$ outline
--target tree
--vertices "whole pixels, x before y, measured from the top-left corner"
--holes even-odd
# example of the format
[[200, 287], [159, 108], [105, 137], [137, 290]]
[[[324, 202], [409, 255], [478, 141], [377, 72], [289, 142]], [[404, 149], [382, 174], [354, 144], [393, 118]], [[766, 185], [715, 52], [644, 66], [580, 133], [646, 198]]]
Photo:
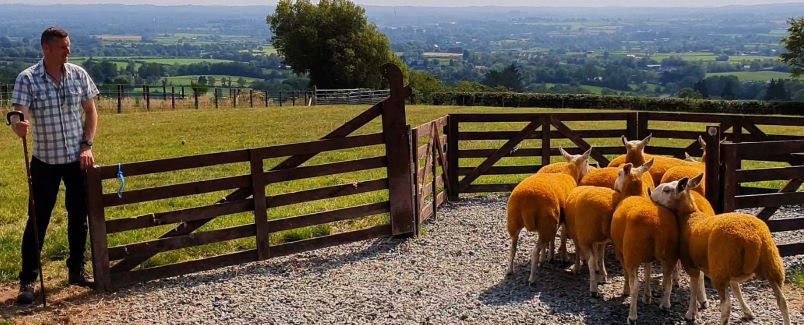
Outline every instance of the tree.
[[703, 98], [702, 94], [698, 91], [694, 89], [688, 88], [681, 88], [678, 93], [678, 97], [683, 98], [699, 99]]
[[376, 88], [381, 87], [383, 82], [381, 66], [388, 62], [396, 63], [403, 71], [403, 75], [407, 75], [407, 67], [392, 51], [387, 37], [378, 31], [376, 25], [367, 21], [365, 10], [348, 0], [319, 0], [317, 6], [309, 0], [279, 0], [275, 13], [267, 17], [267, 21], [273, 34], [272, 45], [297, 74], [308, 74], [312, 84], [320, 88], [352, 88], [361, 87]]
[[771, 79], [766, 92], [764, 100], [779, 100], [784, 101], [789, 100], [789, 96], [785, 87], [783, 79], [778, 80]]
[[693, 87], [693, 90], [697, 92], [701, 97], [702, 98], [708, 98], [709, 94], [705, 79], [701, 79], [701, 80], [695, 83]]
[[521, 92], [524, 89], [521, 75], [514, 63], [513, 63], [502, 70], [492, 70], [487, 73], [482, 83], [488, 86], [493, 87], [501, 86], [517, 92]]
[[781, 54], [781, 60], [791, 67], [791, 72], [794, 77], [804, 74], [804, 18], [792, 18], [787, 21], [790, 25], [788, 29], [788, 36], [782, 39], [782, 43], [788, 52]]

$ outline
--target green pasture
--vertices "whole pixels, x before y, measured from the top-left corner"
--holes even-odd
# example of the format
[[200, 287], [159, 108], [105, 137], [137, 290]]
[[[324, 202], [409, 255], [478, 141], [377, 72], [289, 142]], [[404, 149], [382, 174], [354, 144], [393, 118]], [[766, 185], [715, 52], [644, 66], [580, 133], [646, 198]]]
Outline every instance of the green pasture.
[[[94, 151], [98, 164], [103, 165], [144, 161], [316, 140], [366, 109], [365, 105], [347, 106], [292, 107], [262, 109], [192, 109], [115, 114], [104, 112], [100, 116]], [[20, 140], [8, 131], [0, 132], [0, 161], [6, 170], [0, 177], [0, 241], [0, 283], [15, 281], [19, 268], [19, 246], [25, 218], [27, 192]], [[237, 163], [173, 172], [127, 177], [125, 191], [248, 174], [249, 163]], [[106, 219], [125, 218], [212, 204], [232, 191], [222, 191], [212, 193], [106, 208]], [[66, 234], [66, 218], [62, 192], [56, 205], [43, 252], [46, 274], [62, 282], [66, 273], [63, 262], [68, 254]], [[387, 190], [268, 209], [269, 218], [277, 219], [388, 200]], [[385, 168], [271, 184], [266, 189], [268, 196], [342, 184], [386, 178]], [[271, 234], [270, 242], [274, 244], [368, 227], [389, 222], [386, 214]], [[256, 247], [252, 237], [162, 253], [146, 261], [145, 266], [160, 265]], [[511, 109], [488, 107], [417, 106], [408, 106], [408, 123], [414, 127], [450, 113], [559, 112], [583, 112], [583, 110], [531, 109]], [[307, 166], [385, 155], [382, 145], [323, 153], [302, 165]], [[162, 226], [108, 235], [110, 246], [129, 244], [156, 239], [172, 226]], [[204, 226], [201, 231], [225, 228], [254, 223], [253, 214], [243, 213], [218, 218]], [[517, 131], [526, 123], [466, 123], [460, 131], [504, 130]], [[567, 122], [571, 129], [626, 129], [625, 121]], [[705, 123], [657, 123], [651, 123], [650, 128], [702, 131]], [[516, 183], [528, 175], [481, 176], [475, 184]], [[460, 149], [483, 148], [499, 148], [504, 141], [487, 140], [462, 142]], [[539, 157], [502, 158], [499, 166], [512, 165], [541, 164]], [[801, 127], [763, 126], [765, 133], [804, 135]], [[686, 147], [690, 140], [656, 139], [651, 145]], [[594, 146], [620, 146], [619, 139], [588, 139]], [[355, 134], [379, 132], [381, 128], [380, 120], [376, 119]], [[117, 180], [106, 180], [103, 192], [114, 193], [118, 187]], [[477, 166], [482, 159], [461, 159], [461, 167]], [[574, 147], [568, 139], [554, 139], [552, 146]], [[540, 147], [540, 140], [526, 140], [519, 148]], [[276, 165], [285, 158], [265, 159], [266, 170]], [[780, 187], [782, 182], [766, 182], [763, 186]], [[751, 169], [762, 164], [747, 162], [744, 166]]]
[[707, 77], [720, 76], [725, 76], [732, 75], [737, 77], [741, 81], [768, 81], [772, 79], [791, 79], [791, 74], [786, 72], [770, 71], [742, 71], [738, 72], [733, 72], [711, 73], [706, 74]]

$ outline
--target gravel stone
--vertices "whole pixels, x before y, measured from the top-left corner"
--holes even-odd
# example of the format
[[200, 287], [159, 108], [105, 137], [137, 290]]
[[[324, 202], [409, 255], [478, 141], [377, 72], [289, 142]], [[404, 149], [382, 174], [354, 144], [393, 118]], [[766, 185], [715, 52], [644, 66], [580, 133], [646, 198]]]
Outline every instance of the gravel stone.
[[[625, 324], [630, 298], [622, 296], [623, 280], [622, 272], [609, 247], [606, 262], [610, 277], [609, 283], [600, 286], [601, 298], [591, 298], [588, 293], [587, 271], [572, 275], [567, 270], [569, 263], [551, 262], [540, 268], [536, 284], [528, 285], [529, 257], [534, 237], [523, 231], [519, 246], [513, 275], [505, 276], [510, 240], [505, 230], [507, 196], [477, 196], [445, 204], [436, 217], [424, 223], [424, 235], [417, 238], [368, 240], [294, 255], [149, 282], [122, 289], [105, 297], [79, 322], [91, 324], [145, 323], [150, 324], [231, 324], [238, 323], [285, 324], [364, 324], [368, 323], [399, 324]], [[659, 311], [661, 292], [659, 265], [654, 265], [652, 304], [638, 303], [639, 323], [652, 324], [683, 324], [689, 292], [688, 279], [684, 274], [680, 288], [673, 288], [671, 311]], [[781, 324], [781, 316], [771, 291], [764, 281], [750, 281], [743, 285], [744, 296], [757, 316], [750, 324]], [[715, 324], [720, 316], [716, 291], [707, 288], [710, 307], [698, 313], [698, 323]], [[804, 214], [801, 206], [782, 208], [773, 218], [799, 217]], [[800, 242], [803, 232], [775, 233], [774, 238], [780, 242]], [[804, 255], [783, 259], [787, 270], [804, 268]], [[802, 323], [804, 312], [790, 305], [792, 323]], [[741, 315], [739, 304], [733, 299], [731, 321], [739, 324]]]

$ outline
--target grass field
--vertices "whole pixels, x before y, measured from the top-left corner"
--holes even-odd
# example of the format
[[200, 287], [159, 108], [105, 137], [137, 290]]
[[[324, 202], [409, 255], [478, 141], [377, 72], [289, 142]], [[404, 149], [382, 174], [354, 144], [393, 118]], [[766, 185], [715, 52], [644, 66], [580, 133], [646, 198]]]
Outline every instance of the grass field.
[[772, 79], [791, 79], [790, 73], [774, 71], [743, 71], [739, 72], [734, 72], [712, 73], [707, 73], [706, 75], [707, 77], [720, 76], [725, 76], [730, 75], [737, 76], [740, 81], [768, 81]]
[[[214, 59], [190, 58], [180, 58], [134, 57], [92, 57], [96, 60], [108, 60], [113, 62], [118, 65], [118, 68], [125, 68], [130, 61], [135, 62], [138, 66], [143, 63], [156, 63], [168, 65], [183, 64], [189, 64], [205, 62], [213, 63], [234, 62], [230, 60]], [[81, 65], [90, 58], [86, 57], [74, 56], [76, 57], [70, 57], [70, 62]]]
[[[197, 81], [200, 75], [187, 75], [183, 76], [179, 76], [165, 77], [164, 79], [168, 80], [169, 83], [173, 83], [175, 85], [190, 85], [190, 81]], [[206, 78], [213, 77], [216, 81], [216, 85], [220, 85], [220, 81], [224, 78], [228, 78], [232, 80], [233, 86], [237, 86], [237, 80], [242, 78], [248, 83], [258, 80], [262, 80], [262, 79], [247, 77], [243, 77], [227, 75], [205, 75]]]
[[[98, 164], [103, 165], [141, 161], [316, 140], [364, 110], [368, 106], [326, 106], [310, 108], [295, 108], [157, 111], [148, 113], [101, 114], [94, 149]], [[0, 162], [6, 169], [0, 176], [0, 258], [0, 282], [14, 281], [19, 270], [19, 250], [24, 221], [26, 190], [24, 167], [19, 139], [6, 130], [0, 134]], [[127, 178], [126, 191], [136, 189], [246, 174], [248, 163], [224, 165], [198, 169]], [[63, 282], [66, 273], [63, 262], [67, 255], [66, 222], [62, 192], [56, 205], [43, 252], [46, 275]], [[120, 218], [211, 204], [230, 192], [224, 191], [106, 209], [108, 219]], [[387, 200], [387, 190], [269, 209], [269, 218], [273, 219]], [[268, 185], [267, 194], [271, 195], [387, 177], [383, 168], [366, 171]], [[254, 247], [254, 240], [248, 238], [159, 254], [145, 264], [158, 265]], [[387, 214], [273, 234], [270, 242], [277, 243], [364, 227], [371, 224], [388, 222]], [[554, 109], [509, 109], [485, 107], [408, 106], [408, 123], [414, 126], [453, 112], [558, 112]], [[384, 155], [381, 145], [355, 150], [337, 151], [317, 156], [304, 165], [311, 165]], [[120, 245], [154, 239], [167, 230], [168, 226], [111, 234], [108, 239], [110, 245]], [[203, 227], [202, 231], [253, 223], [253, 215], [246, 213], [219, 218]], [[572, 129], [625, 129], [625, 122], [568, 122]], [[517, 130], [523, 128], [523, 123], [468, 124], [463, 130]], [[501, 176], [484, 176], [478, 179], [477, 184], [517, 182], [527, 175], [505, 175]], [[704, 123], [656, 123], [653, 127], [680, 130], [703, 130]], [[461, 144], [462, 149], [499, 147], [502, 141], [473, 141]], [[499, 165], [539, 164], [538, 158], [503, 158]], [[770, 127], [762, 129], [769, 133], [804, 135], [802, 128]], [[376, 120], [357, 132], [362, 134], [380, 131], [380, 121]], [[655, 139], [651, 145], [685, 145], [688, 141]], [[619, 145], [619, 139], [590, 139], [593, 145]], [[117, 180], [108, 180], [103, 184], [107, 193], [117, 189]], [[478, 165], [481, 159], [461, 159], [461, 166]], [[539, 140], [527, 140], [521, 147], [539, 147]], [[551, 145], [573, 146], [567, 139], [556, 140]], [[269, 159], [264, 162], [268, 169], [282, 159]], [[305, 121], [302, 128], [298, 121]]]

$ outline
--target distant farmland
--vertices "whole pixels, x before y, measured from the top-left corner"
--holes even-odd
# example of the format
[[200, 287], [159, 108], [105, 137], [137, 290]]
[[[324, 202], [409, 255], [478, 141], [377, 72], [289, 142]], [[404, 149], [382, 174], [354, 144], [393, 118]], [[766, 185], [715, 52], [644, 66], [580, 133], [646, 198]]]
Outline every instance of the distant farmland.
[[769, 71], [742, 71], [740, 72], [734, 72], [712, 73], [707, 73], [706, 75], [707, 77], [718, 76], [724, 76], [731, 75], [736, 76], [741, 81], [767, 81], [773, 79], [791, 79], [790, 74], [785, 72]]

